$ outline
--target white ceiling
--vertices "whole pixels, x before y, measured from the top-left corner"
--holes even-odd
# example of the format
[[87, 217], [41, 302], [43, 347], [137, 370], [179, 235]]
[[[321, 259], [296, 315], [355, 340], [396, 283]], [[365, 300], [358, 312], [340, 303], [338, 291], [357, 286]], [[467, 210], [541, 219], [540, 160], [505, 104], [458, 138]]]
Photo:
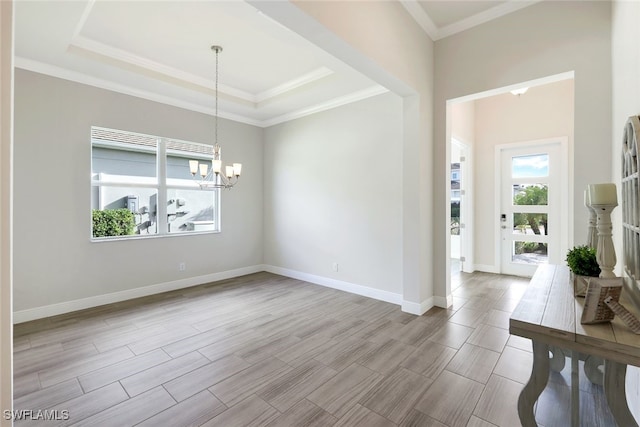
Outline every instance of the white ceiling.
[[[384, 88], [268, 17], [244, 1], [118, 1], [112, 0], [34, 1], [18, 0], [16, 4], [15, 47], [15, 63], [18, 67], [210, 114], [214, 113], [214, 91], [215, 55], [209, 47], [215, 44], [223, 47], [220, 57], [219, 116], [264, 127], [386, 92]], [[401, 0], [403, 5], [434, 40], [455, 29], [529, 5], [535, 2], [511, 1], [431, 1]]]

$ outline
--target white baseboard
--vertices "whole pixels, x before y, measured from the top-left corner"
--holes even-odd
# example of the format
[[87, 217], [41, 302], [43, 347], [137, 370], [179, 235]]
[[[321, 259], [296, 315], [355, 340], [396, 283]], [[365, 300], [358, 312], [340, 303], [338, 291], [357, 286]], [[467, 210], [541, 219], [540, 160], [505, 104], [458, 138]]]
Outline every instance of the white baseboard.
[[305, 281], [323, 286], [348, 292], [399, 305], [404, 305], [402, 299], [402, 295], [365, 286], [343, 281], [284, 268], [270, 265], [264, 265], [264, 270], [268, 272]]
[[432, 297], [419, 303], [412, 302], [408, 301], [402, 301], [402, 311], [408, 313], [417, 315], [421, 315], [425, 313], [429, 310], [434, 307], [434, 297]]
[[198, 276], [137, 288], [101, 295], [44, 306], [23, 310], [13, 312], [13, 320], [14, 324], [57, 315], [127, 300], [185, 288], [202, 284], [259, 272], [265, 270], [263, 264], [246, 267]]
[[475, 271], [490, 273], [500, 274], [500, 271], [498, 267], [493, 265], [475, 264], [474, 263], [474, 267]]
[[450, 293], [447, 297], [433, 296], [434, 301], [434, 305], [441, 308], [447, 308], [453, 305], [453, 297]]
[[263, 271], [281, 275], [371, 298], [399, 305], [404, 312], [419, 315], [423, 314], [436, 305], [442, 307], [449, 306], [443, 297], [432, 297], [420, 303], [404, 301], [401, 294], [391, 292], [343, 281], [270, 265], [256, 265], [247, 267], [183, 279], [132, 289], [33, 308], [13, 312], [13, 324], [21, 323], [113, 303], [180, 289]]

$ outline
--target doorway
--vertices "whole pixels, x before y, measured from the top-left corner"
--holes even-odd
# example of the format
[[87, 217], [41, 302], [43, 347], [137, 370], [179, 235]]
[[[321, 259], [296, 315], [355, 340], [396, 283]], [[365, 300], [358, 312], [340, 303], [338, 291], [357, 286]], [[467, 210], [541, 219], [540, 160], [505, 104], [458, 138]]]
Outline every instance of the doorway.
[[521, 276], [532, 276], [538, 265], [550, 263], [558, 264], [562, 263], [562, 254], [566, 252], [567, 239], [562, 236], [566, 234], [566, 215], [561, 215], [568, 210], [568, 168], [566, 152], [566, 138], [554, 139], [496, 146], [496, 163], [500, 165], [499, 193], [500, 215], [499, 219], [500, 247], [500, 273]]
[[[471, 227], [469, 222], [470, 214], [470, 199], [472, 182], [470, 168], [471, 163], [470, 159], [471, 153], [470, 147], [454, 137], [451, 142], [450, 187], [450, 240], [451, 276], [454, 277], [461, 272], [472, 272], [472, 266]], [[453, 280], [452, 289], [456, 287], [458, 280]]]

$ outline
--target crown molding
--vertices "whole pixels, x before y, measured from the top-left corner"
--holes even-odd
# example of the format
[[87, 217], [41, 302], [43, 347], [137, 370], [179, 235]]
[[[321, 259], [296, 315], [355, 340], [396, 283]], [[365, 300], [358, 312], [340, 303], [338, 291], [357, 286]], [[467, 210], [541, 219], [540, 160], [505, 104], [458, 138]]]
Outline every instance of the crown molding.
[[74, 30], [72, 38], [73, 39], [79, 36], [87, 21], [97, 0], [89, 0], [86, 5], [84, 10]]
[[436, 41], [444, 38], [464, 31], [474, 27], [538, 3], [543, 0], [510, 0], [504, 3], [472, 16], [442, 27], [437, 27], [423, 8], [419, 4], [419, 0], [400, 0], [400, 2], [412, 17], [432, 40]]
[[437, 40], [450, 36], [501, 17], [525, 8], [542, 1], [543, 0], [527, 0], [525, 1], [511, 0], [509, 1], [449, 25], [439, 28], [437, 32]]
[[258, 103], [263, 102], [290, 91], [321, 79], [327, 76], [334, 74], [334, 72], [328, 68], [324, 67], [320, 67], [295, 79], [289, 81], [255, 95], [254, 102]]
[[[75, 36], [69, 45], [71, 49], [79, 49], [108, 59], [117, 63], [122, 63], [136, 67], [164, 77], [170, 80], [176, 80], [207, 89], [213, 91], [216, 87], [211, 80], [156, 62], [121, 49], [101, 43], [83, 36]], [[320, 67], [312, 71], [279, 85], [256, 94], [251, 93], [220, 83], [218, 89], [220, 93], [254, 104], [269, 100], [293, 90], [321, 79], [334, 73], [330, 68]]]
[[[211, 80], [159, 63], [118, 48], [101, 43], [83, 36], [76, 36], [69, 44], [70, 47], [80, 49], [113, 60], [140, 68], [167, 77], [211, 90], [215, 90], [215, 85]], [[253, 103], [256, 102], [253, 94], [223, 84], [219, 84], [219, 92], [234, 97]]]
[[434, 42], [437, 39], [438, 29], [424, 9], [420, 6], [417, 0], [400, 0], [400, 2], [418, 24], [427, 34]]
[[366, 89], [362, 90], [321, 103], [315, 105], [310, 107], [295, 111], [263, 121], [263, 127], [267, 127], [317, 113], [358, 101], [381, 94], [389, 92], [389, 90], [379, 85], [375, 85]]
[[[14, 57], [14, 67], [66, 80], [136, 97], [193, 111], [211, 115], [215, 115], [215, 110], [212, 108], [166, 96], [106, 80], [41, 62], [21, 57]], [[218, 116], [222, 118], [260, 127], [262, 127], [262, 121], [236, 114], [223, 111], [218, 111]]]
[[[26, 58], [15, 56], [14, 61], [14, 66], [21, 69], [87, 85], [176, 107], [209, 115], [215, 115], [215, 109], [197, 104], [120, 84], [74, 71]], [[237, 114], [218, 110], [218, 117], [263, 128], [334, 108], [388, 92], [388, 89], [381, 86], [372, 86], [372, 87], [343, 96], [339, 97], [302, 109], [269, 119], [263, 120], [254, 119]]]

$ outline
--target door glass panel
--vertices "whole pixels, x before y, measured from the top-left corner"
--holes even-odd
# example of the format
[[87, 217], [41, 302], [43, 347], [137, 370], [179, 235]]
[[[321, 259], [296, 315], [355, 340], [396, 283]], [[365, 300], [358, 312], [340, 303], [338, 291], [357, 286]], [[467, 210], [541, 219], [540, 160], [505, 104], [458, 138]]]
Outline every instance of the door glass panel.
[[547, 235], [548, 229], [548, 215], [541, 213], [513, 213], [513, 234], [542, 235]]
[[548, 263], [548, 243], [513, 241], [512, 262], [528, 264], [544, 264]]
[[549, 175], [549, 154], [535, 154], [537, 155], [516, 156], [512, 158], [512, 178], [518, 178], [545, 177]]
[[513, 184], [512, 189], [513, 198], [512, 201], [513, 205], [548, 205], [548, 186], [544, 184]]

